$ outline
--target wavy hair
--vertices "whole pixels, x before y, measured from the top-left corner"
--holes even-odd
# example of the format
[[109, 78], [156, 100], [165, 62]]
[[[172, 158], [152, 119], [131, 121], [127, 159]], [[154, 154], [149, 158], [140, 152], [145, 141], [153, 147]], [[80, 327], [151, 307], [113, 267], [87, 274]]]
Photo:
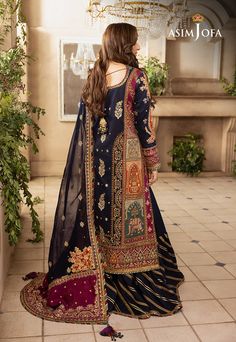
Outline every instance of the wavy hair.
[[87, 80], [82, 90], [82, 98], [91, 113], [100, 116], [104, 116], [104, 110], [103, 112], [105, 98], [107, 93], [106, 74], [110, 61], [118, 62], [138, 68], [139, 64], [135, 55], [132, 51], [132, 47], [136, 44], [138, 37], [137, 28], [131, 24], [125, 23], [113, 23], [108, 25], [103, 35], [101, 48], [99, 52], [99, 57], [95, 62], [93, 68], [89, 70]]

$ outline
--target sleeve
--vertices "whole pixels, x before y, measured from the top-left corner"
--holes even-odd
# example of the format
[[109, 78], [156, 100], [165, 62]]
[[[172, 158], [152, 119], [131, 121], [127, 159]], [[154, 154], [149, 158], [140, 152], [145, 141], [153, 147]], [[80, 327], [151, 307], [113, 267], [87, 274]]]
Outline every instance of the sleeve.
[[142, 71], [137, 78], [136, 82], [134, 100], [134, 122], [141, 145], [147, 169], [151, 171], [160, 169], [160, 162], [156, 139], [152, 124], [152, 111], [150, 90], [146, 74]]

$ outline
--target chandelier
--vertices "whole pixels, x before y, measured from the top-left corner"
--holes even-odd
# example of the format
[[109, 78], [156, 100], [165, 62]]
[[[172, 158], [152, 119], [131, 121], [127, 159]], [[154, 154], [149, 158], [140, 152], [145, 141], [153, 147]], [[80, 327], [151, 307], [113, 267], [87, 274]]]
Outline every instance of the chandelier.
[[99, 20], [104, 21], [108, 24], [116, 22], [127, 22], [137, 27], [140, 36], [143, 37], [149, 35], [157, 38], [162, 35], [166, 35], [169, 29], [176, 29], [181, 22], [185, 20], [188, 11], [187, 4], [187, 0], [145, 0], [141, 1], [127, 0], [90, 0], [87, 9], [88, 16], [90, 17], [90, 22], [92, 25]]
[[75, 76], [80, 76], [81, 79], [86, 79], [87, 75], [88, 69], [92, 68], [95, 61], [96, 61], [96, 57], [93, 50], [92, 45], [93, 44], [78, 43], [76, 53], [72, 52], [70, 56], [67, 57], [64, 53], [63, 60], [63, 67], [64, 71], [71, 70]]

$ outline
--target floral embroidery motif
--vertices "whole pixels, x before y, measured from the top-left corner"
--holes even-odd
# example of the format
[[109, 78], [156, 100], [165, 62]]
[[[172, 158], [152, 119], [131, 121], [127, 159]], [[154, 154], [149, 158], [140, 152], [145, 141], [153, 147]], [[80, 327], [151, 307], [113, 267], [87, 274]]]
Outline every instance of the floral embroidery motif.
[[115, 111], [115, 115], [118, 120], [122, 115], [123, 109], [122, 107], [123, 101], [123, 100], [119, 101], [116, 103]]
[[99, 174], [102, 178], [104, 176], [105, 172], [105, 164], [103, 160], [99, 158], [99, 162], [100, 162], [98, 169]]
[[67, 272], [70, 273], [75, 273], [81, 271], [92, 269], [96, 266], [94, 266], [92, 251], [92, 247], [90, 246], [86, 247], [85, 246], [83, 250], [81, 250], [77, 247], [75, 247], [74, 251], [70, 251], [70, 256], [67, 260], [73, 264], [71, 266], [67, 268]]
[[99, 210], [103, 210], [105, 207], [105, 203], [104, 196], [105, 198], [105, 193], [104, 193], [100, 195], [99, 200], [98, 207], [101, 209]]
[[147, 78], [145, 74], [143, 75], [145, 76], [141, 76], [140, 79], [143, 83], [144, 88], [143, 88], [142, 90], [140, 86], [140, 88], [143, 92], [144, 89], [147, 91], [147, 95], [149, 99], [151, 97], [150, 90]]

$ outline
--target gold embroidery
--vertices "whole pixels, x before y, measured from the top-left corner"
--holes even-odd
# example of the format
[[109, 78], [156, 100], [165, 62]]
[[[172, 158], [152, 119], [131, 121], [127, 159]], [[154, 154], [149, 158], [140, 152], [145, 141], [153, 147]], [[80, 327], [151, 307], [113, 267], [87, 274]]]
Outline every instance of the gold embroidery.
[[117, 136], [114, 142], [112, 156], [112, 214], [113, 218], [111, 221], [111, 226], [112, 224], [111, 230], [112, 234], [111, 239], [111, 243], [114, 245], [119, 245], [121, 240], [122, 218], [122, 189], [123, 167], [123, 156], [124, 140], [124, 136], [122, 132], [121, 134]]
[[107, 122], [105, 118], [106, 117], [101, 117], [99, 122], [99, 126], [98, 131], [103, 134], [103, 133], [107, 132]]
[[139, 141], [137, 137], [133, 138], [127, 139], [126, 152], [126, 158], [130, 160], [136, 160], [140, 158], [141, 154], [140, 150]]
[[105, 193], [104, 193], [100, 195], [98, 206], [100, 209], [101, 210], [103, 210], [105, 207], [105, 203], [104, 196], [105, 198]]
[[123, 100], [119, 101], [116, 103], [115, 111], [115, 115], [118, 120], [122, 115], [123, 109], [122, 107], [123, 101]]
[[136, 162], [131, 163], [127, 162], [127, 186], [126, 188], [127, 192], [125, 193], [130, 194], [137, 195], [141, 192], [142, 182], [141, 178], [142, 176], [140, 169], [140, 165], [138, 165], [138, 162], [134, 163]]
[[99, 170], [99, 174], [101, 177], [104, 176], [105, 172], [105, 164], [103, 160], [99, 158], [99, 162], [100, 162], [98, 169]]
[[[151, 97], [150, 90], [147, 78], [145, 73], [142, 74], [145, 75], [140, 77], [140, 81], [143, 82], [143, 86], [140, 87], [141, 91], [142, 90], [146, 89], [148, 98], [149, 98]], [[144, 89], [142, 88], [141, 90], [141, 87], [144, 87]]]
[[106, 134], [102, 134], [100, 139], [102, 143], [106, 140]]
[[67, 259], [73, 264], [67, 270], [68, 273], [72, 272], [73, 273], [77, 273], [75, 272], [82, 271], [92, 269], [94, 268], [94, 265], [92, 251], [92, 247], [90, 246], [86, 247], [85, 246], [83, 250], [81, 250], [77, 247], [75, 247], [74, 251], [70, 251], [70, 255], [71, 257]]
[[154, 170], [159, 169], [160, 165], [160, 161], [158, 152], [157, 147], [157, 145], [156, 145], [149, 148], [143, 148], [143, 154], [144, 156], [147, 169], [152, 170]]

